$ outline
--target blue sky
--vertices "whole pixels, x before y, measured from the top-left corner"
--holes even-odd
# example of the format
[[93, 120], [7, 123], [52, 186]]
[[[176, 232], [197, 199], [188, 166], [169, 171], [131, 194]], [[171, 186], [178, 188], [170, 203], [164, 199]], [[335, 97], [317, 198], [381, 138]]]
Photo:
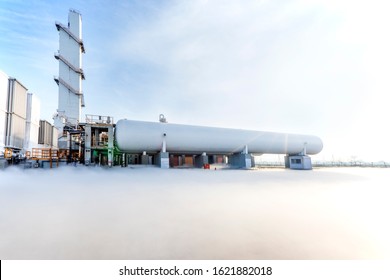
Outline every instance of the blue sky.
[[83, 64], [86, 77], [83, 86], [86, 104], [85, 114], [111, 115], [117, 120], [122, 118], [157, 121], [160, 113], [164, 113], [170, 123], [179, 123], [312, 134], [320, 136], [324, 142], [324, 150], [317, 158], [336, 159], [390, 160], [389, 104], [390, 68], [389, 7], [385, 1], [285, 1], [225, 1], [219, 0], [169, 1], [15, 1], [0, 0], [0, 69], [9, 75], [15, 77], [40, 98], [42, 118], [50, 120], [57, 107], [57, 86], [52, 78], [58, 73], [58, 63], [53, 56], [58, 48], [58, 34], [54, 21], [66, 23], [69, 8], [81, 11], [83, 21], [83, 38], [86, 49]]

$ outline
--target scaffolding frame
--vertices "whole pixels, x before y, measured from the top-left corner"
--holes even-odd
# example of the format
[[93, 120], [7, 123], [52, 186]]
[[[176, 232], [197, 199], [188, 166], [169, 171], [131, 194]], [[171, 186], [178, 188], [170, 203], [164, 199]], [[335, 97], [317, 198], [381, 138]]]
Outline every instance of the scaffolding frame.
[[50, 165], [50, 168], [54, 167], [53, 166], [53, 162], [55, 162], [57, 167], [59, 166], [59, 151], [58, 149], [46, 148], [34, 148], [32, 149], [31, 158], [32, 160], [43, 161], [49, 161]]

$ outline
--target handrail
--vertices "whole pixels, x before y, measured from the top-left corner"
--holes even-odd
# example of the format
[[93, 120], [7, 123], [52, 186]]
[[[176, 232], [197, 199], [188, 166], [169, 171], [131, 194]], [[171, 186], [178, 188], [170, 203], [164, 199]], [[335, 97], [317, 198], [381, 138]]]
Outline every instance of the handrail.
[[114, 120], [112, 116], [108, 116], [94, 115], [87, 114], [86, 117], [86, 123], [93, 124], [110, 124], [114, 123]]
[[77, 73], [81, 74], [83, 80], [84, 78], [85, 80], [85, 76], [82, 68], [77, 68], [67, 60], [61, 55], [59, 53], [55, 53], [54, 56], [57, 60], [58, 60], [58, 59], [62, 61], [69, 67], [74, 71]]
[[83, 93], [82, 92], [75, 89], [65, 81], [62, 78], [54, 76], [54, 79], [57, 84], [61, 83], [62, 84], [71, 91], [77, 95], [83, 95]]

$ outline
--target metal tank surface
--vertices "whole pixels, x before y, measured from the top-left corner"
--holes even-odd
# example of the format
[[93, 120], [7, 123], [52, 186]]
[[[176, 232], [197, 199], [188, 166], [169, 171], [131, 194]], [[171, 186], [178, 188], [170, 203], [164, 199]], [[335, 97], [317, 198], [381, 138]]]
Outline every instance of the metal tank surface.
[[138, 121], [122, 119], [117, 122], [115, 132], [116, 145], [121, 152], [134, 153], [141, 153], [145, 151], [149, 153], [157, 153], [163, 150], [164, 141], [166, 146], [166, 152], [173, 153], [178, 153], [199, 154], [203, 153], [218, 154], [230, 154], [244, 152], [255, 154], [297, 154], [303, 152], [306, 148], [306, 154], [310, 155], [319, 153], [323, 149], [323, 144], [320, 138], [316, 136], [295, 134], [268, 132], [237, 129], [221, 128], [153, 122]]
[[9, 78], [5, 73], [0, 70], [0, 154], [5, 144], [5, 142], [4, 144], [6, 129], [6, 113], [8, 109], [7, 107], [8, 89], [8, 78]]

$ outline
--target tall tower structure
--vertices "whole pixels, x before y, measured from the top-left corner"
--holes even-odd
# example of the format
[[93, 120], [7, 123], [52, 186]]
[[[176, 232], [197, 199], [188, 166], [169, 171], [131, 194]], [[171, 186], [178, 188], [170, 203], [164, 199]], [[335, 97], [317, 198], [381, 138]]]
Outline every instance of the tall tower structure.
[[84, 98], [82, 90], [82, 82], [85, 78], [82, 66], [82, 56], [85, 50], [82, 38], [82, 21], [81, 14], [74, 10], [70, 10], [68, 16], [68, 22], [66, 26], [57, 21], [55, 24], [59, 34], [59, 49], [55, 56], [59, 63], [59, 76], [54, 78], [59, 88], [57, 113], [53, 117], [54, 121], [54, 125], [59, 131], [61, 136], [64, 128], [64, 127], [75, 128], [79, 122], [81, 115], [81, 108], [85, 106], [84, 102]]

